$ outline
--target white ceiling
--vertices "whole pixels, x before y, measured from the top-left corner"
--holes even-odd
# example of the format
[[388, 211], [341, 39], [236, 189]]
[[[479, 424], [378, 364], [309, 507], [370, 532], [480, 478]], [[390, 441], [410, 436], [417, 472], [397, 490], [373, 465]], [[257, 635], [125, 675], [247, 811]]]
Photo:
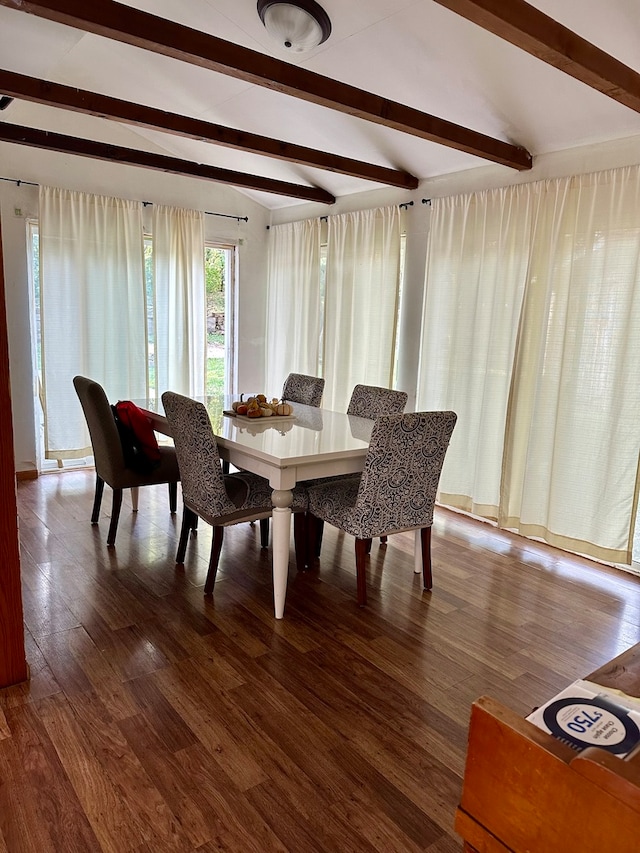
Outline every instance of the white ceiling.
[[[429, 0], [322, 0], [334, 28], [328, 41], [310, 53], [296, 57], [272, 43], [257, 14], [255, 0], [132, 0], [129, 5], [328, 76], [488, 135], [524, 147], [534, 156], [580, 145], [640, 134], [640, 114], [579, 82]], [[276, 92], [5, 7], [0, 7], [0, 68], [112, 96], [407, 172], [424, 179], [488, 164], [485, 160]], [[0, 116], [0, 120], [135, 148], [299, 184], [319, 186], [337, 197], [381, 187], [369, 181], [91, 117], [17, 100]], [[537, 0], [531, 4], [640, 73], [640, 2], [631, 0]], [[244, 193], [269, 209], [300, 203], [296, 199], [243, 189]]]

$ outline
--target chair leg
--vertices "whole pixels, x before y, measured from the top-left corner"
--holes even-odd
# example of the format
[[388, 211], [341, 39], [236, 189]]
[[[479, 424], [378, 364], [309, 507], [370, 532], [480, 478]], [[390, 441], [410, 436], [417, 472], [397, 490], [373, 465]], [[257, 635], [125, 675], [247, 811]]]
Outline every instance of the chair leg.
[[380, 537], [380, 543], [382, 544], [386, 544], [388, 539], [389, 538], [385, 535]]
[[99, 519], [101, 503], [105, 484], [103, 479], [96, 475], [96, 484], [93, 508], [92, 510], [91, 521], [92, 524], [98, 524]]
[[107, 538], [107, 545], [112, 547], [115, 543], [116, 535], [123, 496], [123, 489], [113, 489], [113, 495], [111, 521]]
[[367, 544], [367, 549], [366, 553], [369, 554], [370, 554], [372, 546], [372, 539], [370, 538], [366, 540]]
[[355, 545], [356, 566], [357, 580], [357, 602], [360, 607], [366, 606], [366, 559], [368, 554], [371, 540], [355, 538]]
[[180, 536], [176, 558], [176, 564], [183, 564], [190, 530], [194, 528], [198, 518], [197, 514], [192, 511], [185, 505], [183, 508], [183, 516]]
[[307, 557], [309, 568], [313, 565], [314, 559], [316, 559], [318, 551], [317, 544], [317, 538], [319, 519], [309, 512], [304, 513], [305, 525], [305, 536], [307, 544]]
[[204, 587], [204, 595], [212, 595], [218, 568], [219, 559], [223, 543], [224, 527], [216, 525], [213, 529], [213, 536], [209, 567]]
[[139, 493], [139, 487], [135, 486], [131, 488], [130, 492], [131, 490], [132, 509], [133, 513], [138, 511]]
[[269, 542], [269, 518], [260, 519], [260, 540], [261, 548], [268, 548]]
[[321, 553], [322, 540], [323, 536], [324, 522], [322, 519], [317, 518], [315, 521], [316, 526], [315, 539], [315, 556], [319, 558]]
[[432, 574], [431, 551], [431, 526], [421, 528], [421, 544], [422, 556], [423, 572], [424, 590], [432, 590]]
[[309, 559], [306, 514], [305, 512], [296, 512], [293, 517], [294, 525], [294, 541], [297, 571], [303, 571], [309, 564]]
[[230, 470], [230, 464], [228, 460], [221, 460], [221, 465], [223, 474], [225, 475], [229, 474]]
[[169, 494], [169, 499], [170, 513], [175, 514], [177, 510], [177, 482], [173, 482], [168, 484]]

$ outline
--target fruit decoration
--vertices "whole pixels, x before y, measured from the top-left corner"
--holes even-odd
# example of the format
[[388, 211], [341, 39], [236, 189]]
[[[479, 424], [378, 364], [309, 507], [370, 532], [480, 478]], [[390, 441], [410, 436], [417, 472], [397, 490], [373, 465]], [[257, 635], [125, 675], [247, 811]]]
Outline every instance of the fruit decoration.
[[245, 416], [250, 418], [269, 417], [274, 415], [285, 416], [291, 416], [293, 412], [293, 407], [288, 403], [275, 397], [268, 401], [266, 395], [262, 394], [248, 397], [246, 400], [233, 401], [232, 405], [232, 410], [238, 415]]

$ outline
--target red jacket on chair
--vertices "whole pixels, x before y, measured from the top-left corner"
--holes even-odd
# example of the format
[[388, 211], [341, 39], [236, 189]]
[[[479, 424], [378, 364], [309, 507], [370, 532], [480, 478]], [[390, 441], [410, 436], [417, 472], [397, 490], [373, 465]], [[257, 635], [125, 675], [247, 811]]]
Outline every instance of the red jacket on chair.
[[112, 408], [119, 432], [127, 467], [145, 473], [154, 469], [160, 462], [160, 452], [156, 437], [152, 427], [143, 411], [131, 401], [118, 401]]

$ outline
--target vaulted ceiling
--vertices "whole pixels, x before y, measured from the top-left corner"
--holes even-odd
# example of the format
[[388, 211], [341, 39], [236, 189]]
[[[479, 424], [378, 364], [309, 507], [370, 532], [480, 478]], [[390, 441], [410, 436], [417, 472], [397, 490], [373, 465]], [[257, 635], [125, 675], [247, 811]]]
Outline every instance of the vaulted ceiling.
[[16, 98], [0, 116], [0, 143], [67, 150], [83, 156], [114, 159], [231, 184], [269, 209], [306, 200], [322, 202], [385, 185], [413, 189], [422, 180], [495, 162], [507, 173], [528, 169], [539, 154], [612, 139], [640, 137], [640, 18], [637, 0], [537, 0], [531, 5], [518, 0], [322, 0], [333, 26], [330, 39], [308, 54], [292, 54], [276, 45], [262, 25], [253, 0], [138, 0], [124, 4], [103, 0], [0, 0], [0, 93]]

